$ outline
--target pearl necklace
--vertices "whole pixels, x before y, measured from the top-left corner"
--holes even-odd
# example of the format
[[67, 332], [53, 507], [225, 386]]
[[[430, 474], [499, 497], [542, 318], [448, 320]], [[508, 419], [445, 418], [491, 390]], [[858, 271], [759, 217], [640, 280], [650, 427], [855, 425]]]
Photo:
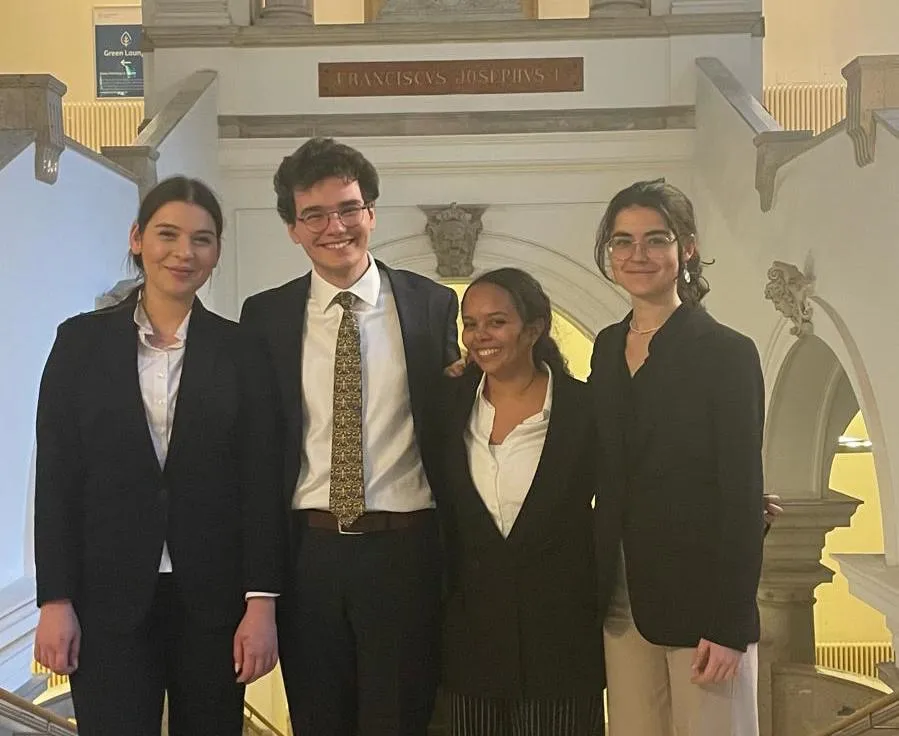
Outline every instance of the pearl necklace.
[[643, 330], [637, 329], [634, 325], [633, 320], [629, 324], [630, 331], [636, 334], [641, 335], [645, 335], [653, 333], [659, 330], [664, 325], [661, 325], [651, 328]]

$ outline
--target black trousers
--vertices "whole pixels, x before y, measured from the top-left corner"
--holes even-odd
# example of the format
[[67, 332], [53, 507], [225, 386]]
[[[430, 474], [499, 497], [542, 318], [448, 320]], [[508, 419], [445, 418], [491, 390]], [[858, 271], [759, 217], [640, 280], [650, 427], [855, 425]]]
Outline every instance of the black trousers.
[[605, 733], [603, 695], [543, 699], [506, 700], [474, 697], [450, 692], [450, 736], [601, 736]]
[[179, 596], [171, 574], [161, 574], [152, 609], [138, 628], [127, 633], [113, 632], [90, 621], [82, 621], [82, 639], [78, 669], [70, 678], [73, 701], [80, 736], [160, 736], [164, 694], [169, 693], [169, 736], [238, 736], [242, 733], [244, 688], [236, 682], [232, 655], [234, 628], [209, 629], [190, 616]]
[[428, 514], [423, 521], [407, 528], [350, 535], [304, 526], [295, 512], [292, 571], [288, 592], [278, 600], [280, 657], [293, 731], [304, 736], [425, 736], [434, 704], [437, 683], [441, 574], [440, 551], [436, 514]]

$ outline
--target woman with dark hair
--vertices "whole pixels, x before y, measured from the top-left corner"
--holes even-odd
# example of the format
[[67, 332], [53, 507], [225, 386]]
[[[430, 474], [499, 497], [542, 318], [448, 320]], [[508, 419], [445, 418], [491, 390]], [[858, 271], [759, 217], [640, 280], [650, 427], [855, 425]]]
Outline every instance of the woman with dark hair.
[[277, 658], [273, 595], [280, 593], [285, 525], [280, 504], [275, 403], [262, 354], [233, 323], [207, 311], [195, 296], [219, 260], [222, 213], [213, 193], [200, 181], [177, 177], [162, 182], [144, 198], [130, 236], [130, 253], [144, 283], [117, 306], [70, 318], [60, 326], [43, 374], [38, 402], [35, 507], [35, 550], [39, 617], [34, 658], [55, 672], [69, 675], [79, 732], [85, 736], [159, 736], [165, 693], [169, 696], [169, 734], [235, 736], [242, 732], [244, 686], [272, 669]]
[[590, 389], [570, 376], [551, 333], [551, 303], [538, 282], [522, 270], [505, 268], [482, 275], [469, 286], [462, 301], [463, 341], [471, 361], [463, 376], [450, 380], [443, 494], [437, 503], [445, 525], [450, 575], [444, 626], [443, 685], [450, 698], [451, 736], [593, 736], [603, 733], [603, 662], [593, 538], [594, 459], [596, 439]]
[[703, 276], [692, 203], [681, 191], [663, 181], [637, 182], [614, 196], [599, 227], [595, 255], [601, 272], [629, 293], [632, 310], [621, 322], [605, 329], [596, 337], [589, 379], [598, 409], [602, 502], [597, 504], [599, 559], [620, 561], [599, 571], [609, 590], [617, 576], [617, 587], [604, 623], [610, 732], [635, 736], [754, 736], [758, 735], [756, 691], [759, 620], [756, 599], [762, 558], [763, 516], [762, 444], [764, 391], [759, 355], [751, 339], [715, 321], [699, 304], [709, 289]]

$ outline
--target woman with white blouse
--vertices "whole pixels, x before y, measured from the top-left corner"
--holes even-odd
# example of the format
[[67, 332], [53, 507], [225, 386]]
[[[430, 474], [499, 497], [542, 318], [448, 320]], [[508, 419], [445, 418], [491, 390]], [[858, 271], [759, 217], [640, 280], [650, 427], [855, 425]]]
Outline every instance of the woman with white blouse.
[[162, 182], [145, 196], [130, 235], [130, 253], [144, 283], [118, 305], [69, 318], [60, 326], [43, 374], [38, 402], [35, 507], [35, 551], [39, 615], [34, 658], [56, 673], [69, 675], [79, 733], [85, 736], [159, 736], [166, 692], [171, 736], [238, 736], [242, 731], [244, 686], [274, 668], [277, 657], [274, 598], [281, 590], [286, 521], [281, 507], [276, 402], [261, 350], [249, 343], [237, 325], [205, 309], [196, 296], [219, 260], [223, 217], [215, 195], [200, 181], [177, 177]]
[[519, 269], [504, 268], [482, 275], [469, 286], [462, 301], [463, 341], [471, 362], [461, 378], [449, 379], [444, 483], [439, 505], [445, 526], [450, 575], [444, 627], [443, 682], [449, 701], [452, 736], [593, 736], [603, 733], [603, 685], [602, 633], [598, 623], [602, 593], [598, 591], [594, 556], [595, 432], [590, 390], [569, 375], [558, 347], [550, 336], [552, 313], [549, 299], [537, 281]]

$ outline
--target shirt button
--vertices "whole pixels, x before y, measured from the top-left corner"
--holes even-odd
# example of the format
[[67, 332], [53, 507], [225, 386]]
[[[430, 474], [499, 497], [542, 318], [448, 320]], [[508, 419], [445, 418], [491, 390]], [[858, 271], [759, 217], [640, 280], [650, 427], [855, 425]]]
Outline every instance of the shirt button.
[[161, 372], [157, 373], [157, 378], [162, 379], [166, 378], [165, 377], [165, 373], [164, 372]]
[[163, 405], [165, 404], [165, 400], [163, 399], [159, 399], [157, 402], [158, 405]]

